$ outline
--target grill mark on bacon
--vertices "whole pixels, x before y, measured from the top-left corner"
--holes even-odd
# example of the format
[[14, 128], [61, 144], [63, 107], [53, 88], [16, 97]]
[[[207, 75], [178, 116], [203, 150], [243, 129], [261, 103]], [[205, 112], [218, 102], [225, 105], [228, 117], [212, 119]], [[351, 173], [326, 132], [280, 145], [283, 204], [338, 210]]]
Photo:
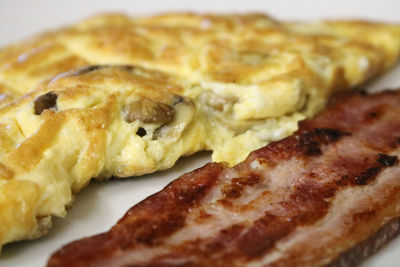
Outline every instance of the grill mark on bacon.
[[[217, 260], [212, 262], [203, 262], [200, 266], [208, 266], [211, 264], [214, 266], [221, 266], [234, 259], [240, 259], [247, 261], [261, 256], [273, 247], [277, 241], [288, 235], [298, 226], [312, 224], [326, 214], [329, 204], [324, 198], [332, 196], [334, 192], [330, 186], [321, 187], [316, 183], [312, 183], [307, 181], [302, 184], [298, 185], [288, 200], [277, 204], [288, 211], [286, 216], [280, 216], [267, 212], [251, 225], [233, 225], [234, 231], [230, 228], [222, 229], [216, 237], [203, 240], [199, 239], [184, 245], [185, 249], [181, 250], [181, 255], [186, 255], [189, 259], [191, 255], [201, 260], [204, 257], [217, 253], [223, 248], [230, 247], [229, 251], [223, 251]], [[215, 261], [224, 259], [220, 265]], [[171, 251], [175, 251], [179, 248], [175, 248]], [[172, 257], [172, 254], [165, 256]]]
[[393, 165], [398, 164], [398, 160], [397, 156], [393, 156], [387, 155], [380, 153], [378, 153], [378, 160], [377, 158], [378, 163], [379, 163], [384, 166], [395, 166]]
[[347, 131], [342, 131], [339, 129], [329, 128], [317, 128], [313, 129], [305, 125], [299, 129], [291, 138], [287, 138], [281, 141], [271, 143], [268, 146], [257, 151], [256, 155], [260, 160], [260, 162], [268, 162], [268, 164], [272, 166], [288, 160], [293, 157], [305, 156], [306, 157], [321, 156], [321, 146], [332, 144], [338, 141], [343, 137], [352, 135]]
[[291, 222], [277, 216], [267, 213], [262, 217], [254, 222], [253, 226], [239, 239], [237, 243], [238, 251], [242, 253], [246, 258], [250, 259], [258, 257], [273, 247], [276, 242], [283, 237], [288, 235], [293, 229], [293, 225]]
[[[205, 169], [201, 169], [189, 174], [184, 175], [180, 180], [176, 180], [160, 195], [149, 199], [145, 204], [150, 204], [141, 208], [138, 215], [135, 214], [139, 219], [130, 222], [130, 216], [126, 216], [121, 219], [122, 224], [130, 228], [136, 229], [136, 236], [129, 236], [121, 246], [128, 247], [138, 243], [143, 243], [147, 245], [155, 245], [159, 238], [169, 235], [178, 229], [184, 226], [186, 216], [190, 208], [195, 207], [199, 204], [202, 198], [212, 186], [216, 180], [214, 176], [219, 174], [215, 171], [220, 171], [221, 167], [216, 164], [208, 164]], [[145, 216], [139, 216], [142, 210]], [[153, 211], [154, 213], [148, 215], [148, 211]], [[127, 213], [139, 212], [132, 210]], [[171, 207], [175, 209], [174, 213]]]
[[302, 152], [305, 156], [318, 156], [322, 154], [320, 146], [325, 145], [336, 142], [343, 136], [350, 135], [350, 133], [346, 132], [341, 132], [335, 129], [316, 128], [310, 131], [301, 132], [300, 134], [296, 135], [296, 139], [298, 139], [298, 151]]
[[[360, 190], [373, 185], [387, 168], [399, 168], [398, 154], [400, 127], [400, 120], [399, 93], [383, 93], [368, 97], [361, 94], [347, 94], [337, 98], [327, 110], [312, 120], [303, 121], [298, 131], [292, 136], [251, 153], [246, 161], [234, 167], [231, 176], [227, 177], [227, 167], [219, 163], [210, 164], [198, 170], [180, 177], [163, 190], [133, 207], [108, 233], [72, 243], [55, 253], [49, 261], [49, 266], [82, 266], [104, 260], [110, 266], [210, 266], [243, 265], [252, 261], [260, 261], [266, 256], [277, 252], [277, 244], [293, 238], [299, 229], [312, 227], [325, 219], [338, 195], [345, 189]], [[210, 224], [209, 233], [190, 233], [186, 236], [181, 236], [181, 242], [169, 242], [178, 232], [188, 226], [186, 222], [189, 216], [194, 216], [193, 223], [205, 226], [217, 218], [209, 209], [210, 205], [218, 205], [228, 213], [240, 216], [241, 220], [233, 222], [220, 221], [213, 229]], [[354, 212], [350, 215], [352, 224], [349, 231], [358, 224], [365, 227], [364, 222], [369, 222], [378, 217], [380, 205], [371, 203], [368, 209]], [[143, 248], [150, 249], [162, 248], [166, 250], [147, 256], [143, 255], [141, 261], [118, 264], [118, 259], [135, 251], [140, 252]], [[292, 265], [302, 261], [288, 252], [287, 256], [283, 256], [271, 262], [271, 266]], [[256, 193], [258, 189], [263, 191], [251, 202], [241, 202], [245, 191]], [[268, 192], [268, 202], [263, 202], [269, 184], [275, 184], [276, 191]], [[281, 165], [285, 167], [274, 177], [266, 175]], [[262, 168], [255, 171], [249, 166], [257, 159]], [[301, 171], [294, 174], [287, 170], [295, 163]], [[348, 107], [357, 107], [360, 113], [356, 113]], [[206, 195], [213, 190], [221, 194]], [[343, 112], [347, 114], [342, 120], [338, 120]], [[392, 117], [395, 110], [397, 117]], [[308, 265], [319, 265], [315, 262]], [[392, 216], [399, 217], [400, 213]]]
[[389, 156], [384, 154], [378, 153], [376, 161], [377, 163], [378, 164], [372, 167], [369, 167], [358, 175], [354, 176], [354, 179], [353, 184], [360, 185], [365, 185], [374, 180], [379, 173], [386, 167], [394, 166], [398, 161], [397, 156]]
[[239, 198], [242, 194], [242, 192], [246, 186], [252, 186], [260, 182], [260, 175], [255, 173], [250, 173], [246, 175], [247, 176], [237, 178], [233, 178], [231, 179], [231, 183], [224, 186], [221, 190], [222, 194], [224, 195], [224, 199], [232, 199]]
[[[76, 246], [76, 251], [73, 257], [67, 256], [68, 251], [59, 251], [59, 256], [66, 255], [60, 262], [54, 261], [48, 265], [62, 264], [65, 266], [86, 266], [90, 263], [100, 262], [111, 255], [117, 251], [123, 251], [129, 248], [131, 249], [141, 245], [153, 246], [162, 244], [161, 238], [170, 235], [184, 225], [184, 221], [189, 209], [199, 205], [202, 199], [215, 183], [217, 179], [215, 179], [223, 169], [224, 165], [216, 163], [209, 163], [203, 167], [192, 172], [183, 175], [178, 179], [172, 182], [162, 191], [148, 198], [130, 209], [122, 219], [108, 233], [99, 235], [95, 238], [86, 238], [81, 245]], [[80, 258], [81, 262], [74, 262], [75, 257]], [[136, 229], [132, 233], [131, 229]]]
[[363, 172], [361, 174], [354, 177], [354, 184], [359, 185], [365, 185], [375, 178], [380, 171], [381, 169], [378, 167], [372, 167], [368, 168]]

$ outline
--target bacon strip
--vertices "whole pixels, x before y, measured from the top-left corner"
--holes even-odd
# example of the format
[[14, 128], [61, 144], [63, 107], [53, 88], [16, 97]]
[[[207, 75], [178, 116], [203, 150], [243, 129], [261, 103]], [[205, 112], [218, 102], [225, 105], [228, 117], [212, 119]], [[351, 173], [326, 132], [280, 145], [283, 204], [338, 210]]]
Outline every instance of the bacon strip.
[[306, 265], [311, 266], [329, 265], [342, 266], [355, 263], [374, 251], [399, 232], [400, 208], [400, 92], [387, 92], [366, 96], [360, 92], [343, 94], [335, 98], [325, 111], [312, 119], [301, 122], [299, 130], [290, 137], [253, 152], [245, 161], [231, 168], [219, 163], [210, 163], [199, 169], [181, 176], [159, 192], [131, 208], [121, 220], [108, 232], [74, 242], [58, 250], [48, 261], [48, 266], [239, 266], [247, 265], [290, 266]]

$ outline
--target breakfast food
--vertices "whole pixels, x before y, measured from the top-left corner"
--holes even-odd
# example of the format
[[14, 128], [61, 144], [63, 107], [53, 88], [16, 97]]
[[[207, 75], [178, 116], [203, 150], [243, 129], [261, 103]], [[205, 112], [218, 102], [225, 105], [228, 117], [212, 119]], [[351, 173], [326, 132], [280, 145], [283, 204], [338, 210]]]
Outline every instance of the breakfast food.
[[400, 26], [360, 21], [332, 21], [316, 23], [292, 23], [280, 22], [262, 14], [224, 15], [202, 15], [178, 13], [132, 18], [116, 14], [97, 16], [60, 30], [46, 33], [19, 44], [12, 45], [0, 50], [0, 88], [17, 97], [36, 88], [41, 88], [45, 82], [62, 72], [85, 66], [106, 64], [135, 65], [160, 71], [180, 77], [186, 81], [182, 94], [193, 99], [205, 119], [203, 123], [209, 129], [205, 148], [213, 151], [213, 161], [226, 161], [232, 165], [243, 160], [249, 152], [273, 141], [281, 139], [296, 130], [298, 121], [314, 114], [322, 108], [330, 96], [336, 91], [357, 86], [387, 69], [397, 61], [400, 49]]
[[160, 73], [147, 71], [138, 67], [124, 66], [96, 66], [58, 76], [42, 89], [30, 93], [0, 110], [1, 131], [0, 170], [1, 179], [0, 190], [0, 239], [2, 243], [21, 238], [33, 238], [40, 235], [50, 227], [51, 215], [62, 217], [66, 215], [66, 207], [73, 201], [73, 196], [93, 178], [123, 177], [147, 173], [171, 167], [180, 156], [193, 153], [201, 148], [204, 132], [202, 126], [196, 118], [197, 113], [191, 99], [179, 95], [181, 88], [171, 78], [164, 76]]
[[259, 14], [218, 16], [214, 15], [168, 14], [153, 17], [131, 18], [121, 15], [102, 15], [56, 31], [45, 33], [30, 40], [1, 49], [0, 56], [0, 245], [19, 240], [36, 238], [49, 230], [52, 216], [63, 217], [75, 194], [93, 178], [127, 177], [145, 174], [171, 167], [180, 156], [188, 155], [200, 150], [212, 150], [214, 161], [225, 161], [232, 165], [246, 157], [249, 152], [269, 142], [283, 138], [296, 130], [298, 121], [314, 114], [323, 107], [334, 92], [355, 87], [385, 71], [396, 62], [400, 51], [400, 26], [363, 22], [324, 22], [315, 24], [278, 22], [267, 16]]
[[325, 266], [330, 264], [336, 266], [352, 266], [361, 259], [375, 251], [399, 232], [400, 174], [399, 158], [400, 154], [400, 91], [394, 92], [388, 91], [374, 95], [367, 95], [359, 92], [345, 93], [334, 99], [327, 109], [312, 119], [302, 121], [298, 131], [284, 140], [272, 143], [250, 154], [245, 161], [231, 168], [221, 163], [210, 163], [199, 169], [181, 176], [162, 190], [131, 208], [119, 222], [108, 232], [79, 240], [65, 246], [52, 255], [48, 262], [48, 267], [77, 266]]

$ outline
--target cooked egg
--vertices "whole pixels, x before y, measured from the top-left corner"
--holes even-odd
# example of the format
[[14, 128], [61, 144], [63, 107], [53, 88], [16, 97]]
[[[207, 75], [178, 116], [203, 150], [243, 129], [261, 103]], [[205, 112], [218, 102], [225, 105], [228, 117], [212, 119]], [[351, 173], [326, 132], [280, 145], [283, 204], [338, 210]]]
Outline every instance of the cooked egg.
[[291, 134], [297, 129], [297, 122], [318, 112], [335, 91], [352, 88], [373, 77], [392, 66], [398, 57], [400, 49], [400, 26], [363, 22], [284, 23], [261, 14], [225, 15], [166, 14], [152, 17], [132, 18], [122, 15], [101, 15], [62, 29], [44, 34], [0, 50], [0, 222], [0, 245], [18, 240], [36, 238], [50, 229], [52, 216], [64, 217], [76, 194], [94, 177], [101, 179], [139, 175], [170, 168], [179, 157], [201, 150], [212, 150], [214, 161], [225, 161], [232, 165], [242, 160], [253, 150]]

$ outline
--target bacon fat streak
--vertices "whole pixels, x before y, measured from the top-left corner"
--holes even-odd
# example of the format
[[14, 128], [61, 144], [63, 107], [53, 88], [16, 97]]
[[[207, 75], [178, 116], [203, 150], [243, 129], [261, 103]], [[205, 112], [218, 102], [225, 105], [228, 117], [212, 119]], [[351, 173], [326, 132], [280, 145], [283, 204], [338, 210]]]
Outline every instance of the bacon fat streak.
[[272, 143], [250, 154], [246, 160], [231, 169], [220, 163], [210, 163], [173, 181], [167, 187], [131, 208], [121, 220], [108, 232], [74, 242], [60, 249], [48, 260], [48, 266], [276, 266], [323, 266], [328, 265], [343, 266], [355, 263], [372, 253], [399, 232], [400, 202], [400, 92], [385, 92], [377, 94], [345, 93], [335, 98], [325, 110], [313, 119], [302, 121], [297, 132], [284, 140]]

